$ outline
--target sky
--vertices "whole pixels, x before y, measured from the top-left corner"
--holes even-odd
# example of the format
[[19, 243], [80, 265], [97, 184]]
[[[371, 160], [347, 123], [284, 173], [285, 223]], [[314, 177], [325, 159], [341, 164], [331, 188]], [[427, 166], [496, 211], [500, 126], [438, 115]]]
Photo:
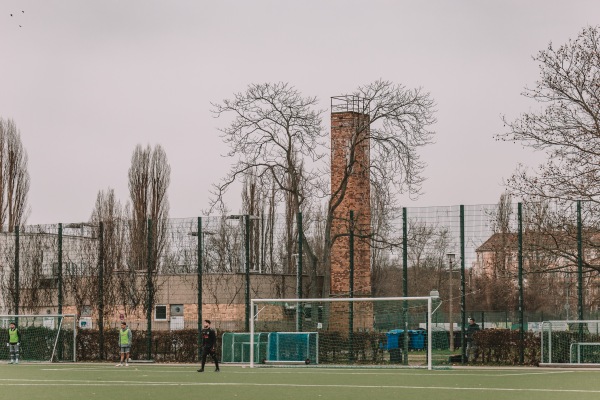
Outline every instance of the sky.
[[[497, 203], [505, 182], [519, 163], [535, 168], [545, 157], [518, 144], [498, 142], [494, 136], [505, 131], [501, 115], [514, 119], [522, 112], [540, 109], [538, 105], [520, 95], [526, 86], [533, 87], [539, 70], [532, 57], [551, 43], [560, 45], [575, 37], [586, 26], [600, 24], [600, 0], [531, 0], [527, 1], [437, 0], [420, 1], [288, 0], [188, 1], [124, 0], [0, 0], [0, 118], [15, 120], [28, 155], [31, 181], [28, 224], [88, 221], [98, 192], [112, 187], [123, 204], [128, 200], [127, 173], [136, 144], [164, 147], [171, 167], [171, 184], [168, 191], [171, 218], [198, 217], [208, 208], [211, 186], [225, 176], [233, 160], [223, 157], [227, 150], [217, 131], [227, 124], [210, 113], [211, 103], [220, 102], [253, 83], [288, 82], [305, 95], [319, 97], [321, 109], [329, 109], [330, 97], [352, 92], [357, 86], [381, 79], [430, 92], [436, 103], [435, 143], [419, 151], [425, 163], [423, 193], [418, 199], [400, 198], [401, 206], [416, 207]], [[230, 196], [230, 209], [239, 209], [239, 192]]]

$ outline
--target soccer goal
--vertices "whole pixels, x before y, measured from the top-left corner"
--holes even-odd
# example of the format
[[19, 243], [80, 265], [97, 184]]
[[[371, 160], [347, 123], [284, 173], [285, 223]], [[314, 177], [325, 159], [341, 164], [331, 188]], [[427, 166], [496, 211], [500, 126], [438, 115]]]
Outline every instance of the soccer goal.
[[[441, 347], [435, 344], [437, 338], [447, 343], [445, 332], [437, 336], [431, 321], [436, 297], [397, 297], [393, 298], [338, 298], [316, 299], [251, 299], [253, 314], [251, 321], [248, 348], [250, 367], [262, 364], [321, 364], [345, 366], [402, 366], [419, 367], [431, 369], [433, 364], [448, 358], [447, 352], [437, 357], [431, 350]], [[267, 358], [257, 362], [254, 352], [259, 348], [254, 342], [257, 333], [268, 333]]]
[[542, 323], [541, 342], [541, 365], [546, 364], [600, 364], [600, 320], [584, 320], [580, 321], [557, 320], [553, 321], [545, 321]]
[[8, 330], [11, 322], [15, 323], [20, 334], [19, 358], [23, 361], [43, 361], [47, 362], [70, 361], [76, 361], [76, 315], [0, 315], [0, 356], [0, 360], [10, 360], [9, 349], [4, 343], [8, 343]]

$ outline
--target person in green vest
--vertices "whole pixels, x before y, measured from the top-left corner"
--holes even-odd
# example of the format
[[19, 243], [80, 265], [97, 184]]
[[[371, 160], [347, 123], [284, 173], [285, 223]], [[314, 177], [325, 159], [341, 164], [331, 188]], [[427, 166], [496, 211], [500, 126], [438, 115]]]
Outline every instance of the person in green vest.
[[9, 343], [6, 344], [9, 348], [10, 358], [10, 364], [18, 364], [19, 362], [20, 333], [16, 326], [15, 322], [11, 322], [8, 332], [9, 339]]
[[130, 357], [130, 353], [132, 340], [132, 334], [125, 321], [121, 322], [121, 328], [119, 331], [120, 360], [120, 363], [115, 366], [119, 367], [123, 366], [123, 362], [125, 362], [125, 367], [129, 366], [128, 363]]

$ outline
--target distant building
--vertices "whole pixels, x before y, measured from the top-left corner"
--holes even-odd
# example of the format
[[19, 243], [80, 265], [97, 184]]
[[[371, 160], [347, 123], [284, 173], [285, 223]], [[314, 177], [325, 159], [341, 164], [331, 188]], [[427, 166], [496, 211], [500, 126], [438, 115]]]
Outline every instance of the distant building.
[[[557, 231], [553, 232], [527, 232], [523, 234], [523, 272], [524, 290], [546, 299], [548, 309], [565, 310], [565, 316], [573, 317], [577, 315], [577, 274], [578, 266], [576, 237]], [[504, 279], [510, 281], [516, 288], [518, 277], [518, 262], [519, 246], [517, 233], [495, 233], [476, 249], [476, 261], [473, 265], [472, 273], [477, 276], [489, 279]], [[588, 232], [583, 232], [582, 248], [584, 273], [583, 296], [586, 313], [597, 313], [600, 302], [600, 232]]]

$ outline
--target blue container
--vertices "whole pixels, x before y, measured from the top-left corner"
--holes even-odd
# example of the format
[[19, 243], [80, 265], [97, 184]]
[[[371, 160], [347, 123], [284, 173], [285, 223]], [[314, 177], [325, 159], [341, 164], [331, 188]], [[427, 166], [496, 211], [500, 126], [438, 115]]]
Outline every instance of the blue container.
[[408, 331], [409, 337], [409, 348], [415, 350], [423, 350], [425, 346], [425, 331], [421, 330], [410, 330]]
[[403, 339], [404, 330], [400, 329], [393, 329], [395, 330], [391, 330], [386, 333], [387, 337], [387, 342], [385, 348], [387, 350], [397, 349], [403, 347], [401, 343]]

